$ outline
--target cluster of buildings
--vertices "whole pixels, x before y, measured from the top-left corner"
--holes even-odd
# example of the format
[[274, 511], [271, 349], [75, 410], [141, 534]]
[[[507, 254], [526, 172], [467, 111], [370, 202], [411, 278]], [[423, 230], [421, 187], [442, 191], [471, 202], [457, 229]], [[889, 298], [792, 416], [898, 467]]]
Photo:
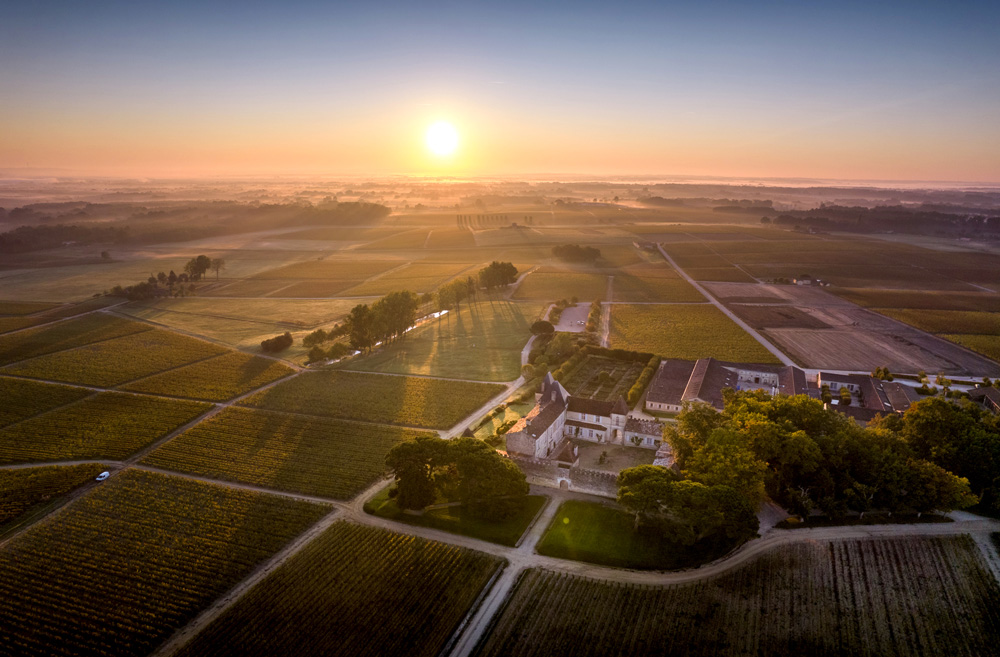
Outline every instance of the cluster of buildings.
[[[881, 380], [868, 375], [820, 372], [811, 377], [798, 367], [724, 362], [709, 357], [694, 362], [672, 359], [663, 360], [647, 391], [645, 406], [647, 410], [663, 412], [679, 412], [685, 402], [705, 402], [720, 410], [724, 409], [723, 390], [762, 390], [771, 394], [805, 395], [818, 399], [822, 398], [824, 387], [832, 394], [831, 404], [839, 411], [861, 422], [871, 421], [875, 416], [905, 412], [913, 402], [920, 398], [914, 388], [896, 382]], [[840, 403], [840, 391], [843, 387], [851, 393], [851, 404]]]
[[536, 394], [536, 404], [529, 413], [518, 421], [506, 434], [507, 452], [513, 455], [537, 459], [574, 461], [571, 439], [614, 445], [632, 445], [654, 449], [661, 448], [663, 425], [657, 421], [632, 416], [624, 399], [620, 398], [613, 402], [572, 396], [551, 374], [546, 374], [542, 382], [540, 392]]

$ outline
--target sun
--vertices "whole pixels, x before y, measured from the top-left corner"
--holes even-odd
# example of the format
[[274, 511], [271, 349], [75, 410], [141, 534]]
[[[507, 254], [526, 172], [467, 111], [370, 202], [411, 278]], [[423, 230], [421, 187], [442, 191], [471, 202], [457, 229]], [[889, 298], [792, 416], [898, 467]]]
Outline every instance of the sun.
[[453, 154], [457, 149], [459, 142], [459, 134], [453, 125], [446, 121], [437, 121], [428, 127], [425, 137], [426, 144], [431, 153], [437, 156], [448, 156]]

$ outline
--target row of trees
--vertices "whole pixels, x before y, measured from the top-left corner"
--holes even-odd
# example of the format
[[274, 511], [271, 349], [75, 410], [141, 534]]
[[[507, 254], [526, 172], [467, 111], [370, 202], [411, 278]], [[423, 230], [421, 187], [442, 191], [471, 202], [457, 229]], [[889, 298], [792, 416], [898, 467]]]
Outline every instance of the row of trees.
[[197, 281], [210, 269], [216, 273], [216, 279], [218, 279], [220, 271], [226, 268], [226, 261], [221, 258], [212, 259], [204, 255], [199, 255], [186, 263], [184, 269], [191, 279]]
[[601, 253], [599, 249], [591, 246], [582, 246], [575, 244], [565, 244], [554, 246], [551, 251], [554, 256], [564, 261], [571, 262], [588, 262], [593, 263], [601, 257]]
[[115, 285], [107, 294], [111, 296], [122, 297], [135, 301], [170, 296], [184, 296], [195, 293], [195, 288], [194, 284], [188, 285], [190, 278], [188, 273], [176, 274], [172, 269], [168, 274], [162, 271], [155, 276], [151, 275], [147, 280], [130, 286]]
[[264, 340], [260, 343], [262, 351], [272, 353], [278, 353], [292, 346], [293, 342], [293, 338], [290, 332], [285, 332], [284, 334], [267, 339]]
[[386, 456], [386, 464], [393, 472], [395, 485], [390, 494], [401, 509], [419, 510], [438, 501], [461, 502], [465, 510], [474, 516], [490, 520], [501, 520], [509, 517], [523, 506], [529, 489], [524, 473], [509, 459], [502, 456], [486, 443], [474, 438], [447, 440], [431, 436], [422, 436], [413, 441], [403, 442], [392, 448]]
[[355, 350], [369, 353], [373, 347], [382, 342], [390, 342], [400, 339], [415, 322], [419, 302], [417, 296], [409, 291], [398, 291], [386, 295], [370, 306], [366, 304], [359, 304], [352, 309], [346, 320], [350, 344]]

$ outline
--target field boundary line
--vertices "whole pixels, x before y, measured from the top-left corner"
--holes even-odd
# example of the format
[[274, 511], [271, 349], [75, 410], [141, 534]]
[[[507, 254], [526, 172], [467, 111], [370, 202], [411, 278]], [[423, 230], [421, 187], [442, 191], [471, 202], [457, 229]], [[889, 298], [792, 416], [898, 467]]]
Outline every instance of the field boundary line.
[[188, 623], [180, 628], [155, 650], [148, 657], [167, 657], [176, 653], [183, 648], [214, 621], [238, 602], [247, 593], [309, 544], [342, 517], [342, 509], [336, 508], [288, 543], [268, 560], [258, 566], [245, 578], [203, 610]]
[[268, 359], [277, 361], [285, 364], [298, 372], [305, 371], [305, 368], [289, 360], [263, 353], [252, 353], [216, 339], [205, 336], [148, 319], [130, 315], [114, 310], [113, 315], [121, 318], [130, 320], [148, 325], [154, 328], [159, 328], [166, 331], [176, 333], [211, 344], [223, 347], [230, 351], [246, 353]]
[[283, 497], [319, 504], [330, 505], [342, 510], [349, 510], [349, 506], [345, 501], [271, 488], [240, 482], [218, 479], [194, 473], [173, 470], [161, 467], [139, 463], [129, 466], [135, 469], [182, 478], [186, 479], [230, 488]]
[[718, 309], [770, 352], [785, 366], [792, 366], [796, 365], [791, 359], [755, 330], [729, 310], [702, 286], [677, 265], [670, 255], [665, 251], [662, 245], [658, 243], [657, 248], [670, 265], [690, 284]]

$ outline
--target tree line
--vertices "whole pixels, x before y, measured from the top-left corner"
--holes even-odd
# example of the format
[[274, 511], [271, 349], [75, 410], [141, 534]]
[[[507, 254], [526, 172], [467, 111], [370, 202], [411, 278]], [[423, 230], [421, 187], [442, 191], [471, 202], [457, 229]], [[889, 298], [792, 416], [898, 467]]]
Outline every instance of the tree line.
[[190, 282], [200, 280], [203, 274], [212, 268], [217, 274], [227, 266], [225, 260], [220, 258], [212, 259], [204, 255], [200, 255], [186, 262], [183, 273], [179, 274], [172, 270], [167, 273], [160, 271], [157, 275], [150, 274], [147, 280], [128, 286], [115, 285], [110, 291], [105, 293], [109, 296], [122, 297], [132, 301], [136, 301], [171, 296], [186, 296], [195, 293], [196, 287]]
[[554, 256], [566, 262], [588, 262], [592, 263], [600, 259], [601, 253], [598, 248], [590, 246], [581, 246], [577, 244], [565, 244], [552, 247], [551, 251]]

